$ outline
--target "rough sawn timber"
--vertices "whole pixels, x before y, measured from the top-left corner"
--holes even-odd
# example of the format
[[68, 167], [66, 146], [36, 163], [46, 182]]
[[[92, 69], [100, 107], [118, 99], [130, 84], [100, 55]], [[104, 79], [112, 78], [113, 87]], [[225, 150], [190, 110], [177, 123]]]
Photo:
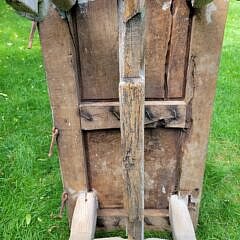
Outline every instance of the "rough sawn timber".
[[[168, 128], [186, 128], [186, 106], [185, 102], [181, 101], [145, 101], [145, 121], [144, 123], [146, 128], [156, 128], [160, 126]], [[94, 103], [88, 102], [84, 102], [80, 104], [81, 120], [81, 125], [83, 130], [111, 129], [120, 128], [120, 121], [119, 102], [98, 102]]]
[[67, 22], [63, 20], [55, 9], [50, 8], [49, 13], [45, 20], [39, 24], [39, 30], [47, 78], [54, 125], [59, 131], [57, 139], [59, 156], [64, 188], [64, 189], [68, 194], [68, 211], [69, 219], [71, 222], [71, 219], [75, 203], [78, 192], [87, 190], [88, 188], [87, 176], [84, 147], [79, 115], [79, 108], [77, 78], [73, 66], [74, 59], [73, 61], [72, 43]]
[[[191, 200], [190, 199], [191, 212], [194, 224], [196, 226], [198, 217], [205, 166], [205, 159], [207, 151], [209, 132], [215, 92], [222, 44], [228, 6], [228, 1], [216, 0], [204, 8], [193, 17], [189, 62], [186, 92], [186, 101], [189, 105], [189, 116], [187, 120], [191, 125], [187, 132], [182, 132], [181, 162], [181, 166], [179, 186], [179, 191], [181, 195], [189, 195]], [[211, 9], [215, 9], [215, 11], [211, 11]], [[209, 42], [205, 40], [209, 38]]]
[[191, 20], [190, 19], [190, 9], [186, 1], [187, 0], [173, 0], [171, 8], [172, 6], [171, 27], [171, 34], [169, 38], [169, 43], [165, 66], [166, 76], [165, 96], [167, 99], [174, 98], [179, 98], [184, 97], [185, 88], [186, 72], [188, 52], [188, 48], [189, 28]]
[[124, 182], [124, 207], [128, 213], [127, 218], [127, 229], [128, 239], [132, 240], [136, 239], [140, 240], [144, 240], [144, 112], [145, 90], [145, 77], [143, 45], [144, 45], [144, 7], [144, 1], [140, 0], [135, 1], [134, 5], [132, 0], [118, 0], [119, 22], [119, 63], [120, 75], [119, 94], [120, 112], [121, 134], [122, 159]]

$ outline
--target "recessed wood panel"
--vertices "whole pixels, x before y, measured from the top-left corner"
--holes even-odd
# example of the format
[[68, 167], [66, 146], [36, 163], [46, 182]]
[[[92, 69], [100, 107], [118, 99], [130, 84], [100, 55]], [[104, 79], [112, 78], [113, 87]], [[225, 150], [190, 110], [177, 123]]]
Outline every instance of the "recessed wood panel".
[[189, 26], [191, 22], [190, 15], [190, 10], [187, 1], [179, 0], [175, 0], [173, 4], [173, 8], [172, 27], [170, 43], [169, 52], [167, 74], [167, 98], [171, 99], [172, 98], [179, 98], [184, 97], [184, 93], [187, 63], [188, 59], [188, 48], [189, 30]]
[[[123, 189], [122, 168], [122, 164], [120, 142], [120, 134], [119, 130], [105, 130], [101, 131], [97, 131], [85, 132], [88, 145], [88, 172], [90, 179], [90, 186], [97, 191], [100, 205], [100, 208], [123, 208]], [[167, 130], [159, 128], [157, 129], [149, 129], [145, 130], [145, 208], [159, 209], [168, 207], [168, 196], [174, 191], [176, 184], [177, 154], [177, 145], [179, 130]]]
[[96, 1], [89, 1], [88, 3], [80, 4], [80, 8], [78, 12], [77, 21], [80, 53], [81, 71], [81, 82], [80, 87], [82, 99], [107, 99], [118, 98], [119, 69], [118, 62], [118, 25], [117, 2], [116, 0], [98, 0]]

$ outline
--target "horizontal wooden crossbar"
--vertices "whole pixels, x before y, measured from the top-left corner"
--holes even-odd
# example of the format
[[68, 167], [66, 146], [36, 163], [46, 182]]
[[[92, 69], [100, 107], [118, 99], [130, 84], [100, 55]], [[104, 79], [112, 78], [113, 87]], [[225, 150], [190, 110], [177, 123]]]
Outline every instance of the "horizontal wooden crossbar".
[[[183, 101], [145, 101], [145, 127], [148, 128], [164, 127], [169, 128], [186, 128], [186, 103]], [[119, 102], [99, 102], [93, 103], [85, 102], [80, 105], [81, 121], [81, 126], [83, 130], [111, 129], [116, 128], [120, 128], [120, 123]]]
[[[121, 230], [119, 229], [125, 230], [126, 228], [126, 224], [127, 214], [126, 210], [122, 209], [99, 209], [97, 213], [98, 217], [97, 224], [97, 229], [101, 231], [104, 230], [106, 231], [111, 230]], [[144, 219], [145, 229], [148, 230], [152, 231], [157, 230], [170, 231], [169, 220], [168, 215], [169, 217], [169, 211], [166, 209], [145, 209], [144, 212]]]

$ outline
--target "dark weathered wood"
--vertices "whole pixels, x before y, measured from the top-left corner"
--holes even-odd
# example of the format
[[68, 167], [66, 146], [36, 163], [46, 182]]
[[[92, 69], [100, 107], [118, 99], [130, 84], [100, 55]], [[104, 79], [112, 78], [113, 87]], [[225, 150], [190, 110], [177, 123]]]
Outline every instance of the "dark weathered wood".
[[[215, 93], [217, 76], [223, 37], [224, 29], [227, 14], [228, 2], [226, 1], [216, 0], [205, 8], [204, 8], [193, 18], [191, 42], [188, 73], [186, 93], [186, 100], [189, 104], [189, 111], [190, 115], [188, 120], [190, 123], [190, 127], [187, 132], [183, 132], [182, 135], [181, 171], [179, 186], [179, 190], [182, 195], [190, 195], [191, 203], [190, 203], [192, 211], [194, 224], [196, 226], [201, 195], [202, 184], [205, 166], [205, 158], [207, 150], [209, 131]], [[205, 40], [209, 38], [209, 42]]]
[[144, 239], [144, 158], [144, 111], [145, 89], [145, 81], [144, 58], [143, 52], [144, 34], [144, 1], [141, 0], [137, 1], [128, 1], [118, 0], [119, 16], [119, 55], [120, 77], [119, 92], [120, 112], [121, 134], [122, 158], [123, 164], [124, 186], [124, 206], [128, 213], [127, 220], [127, 232], [129, 240], [137, 239], [142, 240]]
[[144, 96], [144, 82], [141, 78], [129, 79], [129, 77], [127, 82], [121, 81], [119, 88], [120, 102], [121, 130], [121, 138], [123, 158], [123, 170], [125, 182], [125, 198], [124, 205], [128, 212], [128, 221], [127, 226], [129, 239], [143, 239], [144, 232], [143, 231], [144, 188]]
[[[122, 177], [123, 173], [122, 168], [122, 162], [120, 138], [120, 134], [119, 129], [110, 129], [108, 130], [86, 131], [85, 135], [85, 139], [88, 144], [87, 150], [88, 154], [88, 167], [90, 184], [90, 188], [95, 189], [98, 194], [99, 203], [101, 209], [110, 208], [123, 208], [123, 186], [124, 186]], [[168, 208], [168, 197], [175, 191], [175, 187], [177, 184], [177, 178], [176, 174], [178, 163], [178, 152], [177, 147], [180, 130], [158, 128], [156, 129], [145, 129], [145, 161], [144, 165], [145, 171], [145, 192], [144, 196], [145, 200], [145, 208], [159, 209]], [[109, 175], [111, 180], [109, 182]]]
[[85, 155], [79, 116], [79, 102], [77, 90], [77, 81], [74, 69], [73, 68], [73, 61], [72, 44], [67, 22], [62, 20], [58, 12], [52, 8], [50, 8], [48, 17], [39, 25], [39, 29], [47, 78], [53, 117], [54, 126], [60, 131], [57, 139], [60, 162], [63, 181], [65, 191], [68, 193], [69, 219], [71, 220], [72, 213], [75, 203], [76, 197], [78, 192], [87, 190], [87, 181], [85, 161]]
[[165, 65], [167, 54], [168, 44], [170, 36], [171, 26], [171, 12], [170, 7], [172, 2], [168, 0], [164, 0], [162, 1], [146, 1], [146, 32], [145, 54], [146, 74], [145, 72], [146, 82], [146, 98], [164, 98], [165, 92], [164, 88], [165, 76]]
[[51, 0], [58, 8], [64, 11], [68, 11], [75, 5], [76, 1], [77, 0]]
[[188, 0], [191, 1], [192, 6], [195, 8], [201, 8], [208, 4], [209, 3], [214, 1], [212, 0]]
[[[181, 101], [145, 101], [145, 119], [144, 123], [146, 128], [166, 127], [167, 128], [186, 128], [186, 106], [185, 102]], [[119, 102], [105, 102], [87, 103], [85, 102], [80, 105], [81, 115], [81, 125], [83, 130], [87, 130], [108, 129], [120, 128], [120, 121]]]
[[189, 34], [190, 16], [190, 10], [189, 6], [186, 1], [180, 0], [175, 0], [172, 4], [172, 23], [171, 36], [169, 41], [168, 54], [168, 58], [166, 64], [166, 75], [167, 73], [166, 80], [166, 88], [167, 92], [166, 94], [167, 98], [180, 98], [184, 97], [185, 87], [185, 75], [187, 64], [186, 66], [187, 58], [187, 52], [188, 46], [187, 46]]
[[86, 4], [80, 2], [80, 9], [78, 12], [77, 21], [79, 41], [81, 65], [81, 73], [82, 77], [81, 86], [81, 99], [107, 99], [118, 98], [119, 69], [118, 64], [118, 24], [117, 5], [117, 1], [107, 0], [99, 0], [97, 1], [90, 1]]
[[187, 200], [186, 198], [187, 201], [186, 201], [182, 199], [178, 196], [173, 194], [170, 198], [169, 203], [169, 216], [171, 224], [173, 239], [176, 240], [196, 240], [195, 232], [189, 212], [187, 205], [188, 198]]

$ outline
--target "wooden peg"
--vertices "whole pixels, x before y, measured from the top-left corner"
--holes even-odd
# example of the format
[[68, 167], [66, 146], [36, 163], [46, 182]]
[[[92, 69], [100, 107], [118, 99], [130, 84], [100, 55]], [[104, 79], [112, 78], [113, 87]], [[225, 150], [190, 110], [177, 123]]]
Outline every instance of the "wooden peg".
[[71, 229], [70, 239], [68, 240], [92, 240], [94, 237], [96, 226], [97, 214], [97, 210], [98, 206], [96, 193], [94, 192], [81, 192], [78, 197], [74, 211], [72, 220]]
[[176, 195], [172, 195], [170, 198], [169, 205], [169, 214], [172, 230], [174, 240], [196, 240], [194, 229], [192, 222], [186, 202], [182, 199]]

